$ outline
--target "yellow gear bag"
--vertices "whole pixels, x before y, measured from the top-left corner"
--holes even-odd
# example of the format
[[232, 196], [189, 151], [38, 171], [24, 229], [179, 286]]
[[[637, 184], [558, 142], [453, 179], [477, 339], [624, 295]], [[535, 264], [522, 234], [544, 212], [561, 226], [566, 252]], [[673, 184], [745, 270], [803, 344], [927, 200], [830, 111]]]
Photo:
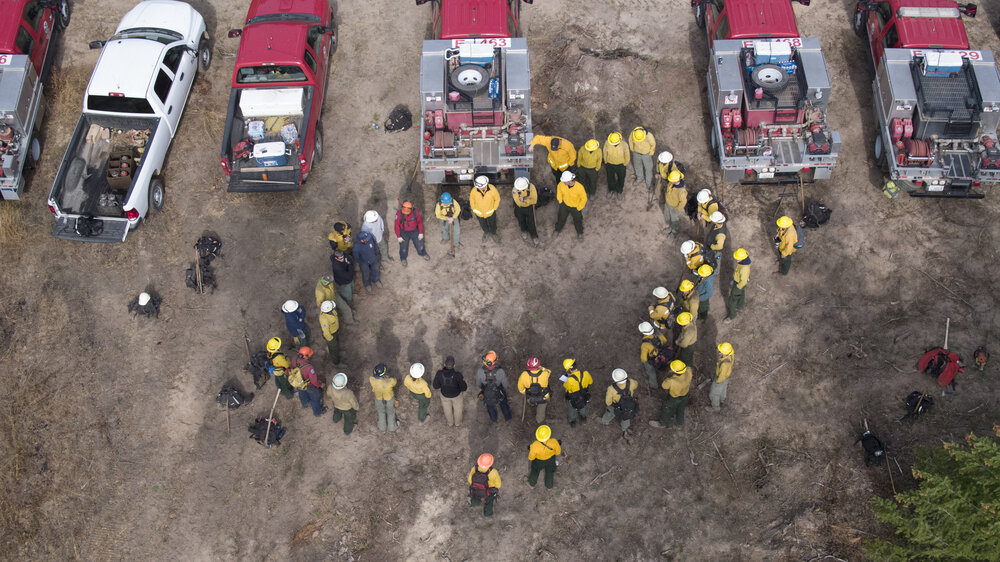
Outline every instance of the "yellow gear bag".
[[288, 376], [288, 381], [291, 386], [297, 390], [305, 390], [311, 384], [302, 376], [301, 369], [296, 367], [290, 370]]

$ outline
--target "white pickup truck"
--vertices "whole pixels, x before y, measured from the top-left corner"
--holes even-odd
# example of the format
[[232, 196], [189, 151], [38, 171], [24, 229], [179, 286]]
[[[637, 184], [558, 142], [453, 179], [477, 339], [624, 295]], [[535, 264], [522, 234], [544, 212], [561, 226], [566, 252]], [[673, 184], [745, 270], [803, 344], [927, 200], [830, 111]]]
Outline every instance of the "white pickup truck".
[[129, 231], [137, 227], [150, 210], [158, 211], [163, 207], [165, 191], [161, 173], [167, 151], [176, 132], [198, 68], [206, 70], [212, 60], [204, 18], [187, 3], [171, 0], [147, 0], [138, 4], [124, 16], [110, 40], [91, 42], [91, 49], [104, 47], [87, 87], [82, 114], [56, 175], [47, 203], [55, 216], [54, 236], [63, 239], [96, 242], [123, 242]]

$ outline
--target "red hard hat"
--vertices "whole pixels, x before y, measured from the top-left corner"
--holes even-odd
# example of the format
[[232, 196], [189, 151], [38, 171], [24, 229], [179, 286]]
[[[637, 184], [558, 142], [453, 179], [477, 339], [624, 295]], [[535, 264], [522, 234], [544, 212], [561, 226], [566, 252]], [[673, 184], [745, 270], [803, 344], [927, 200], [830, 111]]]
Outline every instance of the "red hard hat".
[[311, 357], [314, 353], [315, 352], [311, 348], [307, 346], [303, 346], [298, 350], [298, 354], [302, 356], [307, 358]]
[[532, 357], [528, 360], [527, 365], [528, 369], [532, 370], [537, 369], [541, 366], [540, 361], [537, 357]]
[[493, 456], [488, 453], [483, 453], [478, 457], [477, 462], [477, 466], [480, 470], [484, 471], [488, 469], [493, 466], [494, 460]]

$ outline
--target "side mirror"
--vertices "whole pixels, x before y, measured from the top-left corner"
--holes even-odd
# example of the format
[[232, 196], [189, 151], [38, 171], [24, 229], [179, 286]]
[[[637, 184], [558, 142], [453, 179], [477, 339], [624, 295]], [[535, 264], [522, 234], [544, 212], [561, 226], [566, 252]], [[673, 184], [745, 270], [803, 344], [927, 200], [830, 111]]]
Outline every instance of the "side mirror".
[[100, 49], [105, 45], [106, 41], [102, 40], [100, 41], [91, 41], [88, 45], [90, 50]]
[[800, 4], [805, 6], [809, 6], [811, 2], [811, 0], [797, 0]]
[[523, 0], [524, 2], [525, 3], [530, 5], [533, 4], [533, 0]]
[[972, 18], [976, 17], [978, 8], [976, 4], [970, 3], [965, 4], [959, 4], [958, 7], [961, 12], [968, 17]]
[[415, 0], [415, 4], [418, 6], [422, 5], [428, 2], [430, 0]]
[[230, 38], [236, 38], [241, 37], [242, 31], [241, 29], [232, 29], [228, 32], [227, 36]]

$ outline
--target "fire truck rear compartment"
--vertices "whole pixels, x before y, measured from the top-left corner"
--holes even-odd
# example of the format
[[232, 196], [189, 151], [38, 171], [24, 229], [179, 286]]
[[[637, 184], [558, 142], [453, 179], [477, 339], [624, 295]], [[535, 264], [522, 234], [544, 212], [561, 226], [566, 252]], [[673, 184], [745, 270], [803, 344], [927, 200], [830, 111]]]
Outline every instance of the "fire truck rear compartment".
[[933, 76], [922, 73], [919, 63], [915, 61], [910, 65], [918, 101], [914, 118], [914, 138], [926, 139], [933, 135], [939, 138], [952, 139], [974, 139], [978, 137], [981, 124], [980, 117], [982, 106], [975, 75], [967, 63], [957, 72], [947, 76]]

